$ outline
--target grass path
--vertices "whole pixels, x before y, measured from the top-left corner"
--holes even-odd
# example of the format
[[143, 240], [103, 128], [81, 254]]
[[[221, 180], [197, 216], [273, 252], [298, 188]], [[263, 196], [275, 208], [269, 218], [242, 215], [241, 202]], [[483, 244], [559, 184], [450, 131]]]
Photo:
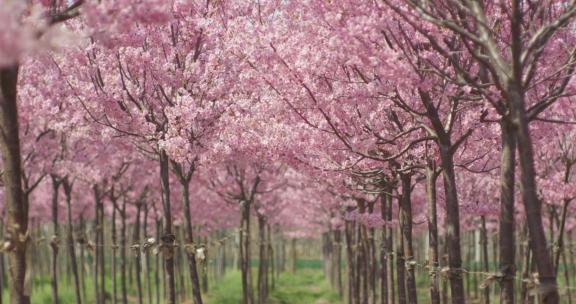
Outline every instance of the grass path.
[[[338, 304], [342, 303], [338, 298], [337, 294], [332, 290], [324, 278], [322, 272], [318, 270], [300, 270], [294, 274], [288, 273], [281, 273], [276, 283], [276, 287], [271, 293], [268, 302], [270, 304]], [[241, 298], [242, 294], [240, 280], [240, 274], [237, 272], [230, 272], [215, 286], [213, 286], [212, 292], [208, 294], [206, 302], [210, 304], [236, 304], [241, 303]]]

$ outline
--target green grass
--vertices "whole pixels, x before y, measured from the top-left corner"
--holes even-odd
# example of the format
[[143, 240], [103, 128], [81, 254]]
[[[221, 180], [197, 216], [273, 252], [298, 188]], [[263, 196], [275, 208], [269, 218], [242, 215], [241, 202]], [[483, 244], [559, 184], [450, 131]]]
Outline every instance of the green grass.
[[[274, 289], [270, 291], [268, 304], [340, 304], [337, 294], [323, 277], [321, 260], [298, 260], [296, 264], [297, 270], [295, 274], [287, 272], [281, 273], [276, 280]], [[241, 279], [240, 272], [230, 267], [222, 279], [216, 280], [211, 277], [209, 283], [210, 291], [204, 296], [206, 304], [236, 304], [241, 303], [242, 295]], [[35, 276], [32, 283], [32, 293], [31, 302], [35, 304], [52, 304], [50, 278], [45, 276]], [[65, 278], [65, 273], [60, 273], [58, 289], [60, 304], [75, 304], [74, 282]], [[86, 272], [86, 292], [83, 296], [83, 304], [94, 304], [94, 293], [91, 272]], [[106, 286], [107, 302], [111, 302], [112, 294], [112, 281], [107, 268]], [[129, 302], [134, 302], [137, 293], [135, 283], [131, 284], [127, 277]], [[253, 261], [252, 272], [253, 287], [256, 288], [257, 276], [257, 261]], [[120, 288], [120, 276], [117, 274], [117, 297], [121, 299]], [[1, 295], [5, 303], [8, 303], [8, 291], [4, 289]], [[190, 304], [192, 301], [183, 301], [182, 304]], [[151, 280], [154, 281], [154, 276], [151, 272]], [[155, 301], [154, 290], [152, 296]], [[258, 295], [255, 290], [254, 295]], [[162, 289], [162, 280], [160, 285]]]
[[[275, 287], [270, 293], [269, 299], [267, 303], [272, 304], [336, 304], [341, 303], [336, 292], [332, 290], [327, 281], [325, 280], [321, 271], [313, 269], [301, 269], [294, 274], [287, 272], [280, 274]], [[206, 297], [207, 303], [214, 304], [236, 304], [241, 303], [242, 298], [241, 277], [239, 272], [235, 271], [233, 272], [228, 272], [221, 281], [213, 284], [213, 288]]]

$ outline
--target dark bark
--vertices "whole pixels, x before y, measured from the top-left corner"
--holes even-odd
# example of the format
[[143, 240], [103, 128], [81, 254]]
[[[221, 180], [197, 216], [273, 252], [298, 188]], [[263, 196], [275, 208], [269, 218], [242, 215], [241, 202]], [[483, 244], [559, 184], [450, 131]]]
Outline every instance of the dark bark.
[[344, 298], [343, 297], [343, 293], [342, 270], [342, 245], [341, 230], [334, 230], [335, 254], [335, 263], [336, 275], [335, 273], [336, 288], [340, 299]]
[[356, 295], [355, 285], [356, 279], [355, 263], [353, 249], [353, 223], [349, 221], [345, 221], [345, 234], [346, 248], [347, 268], [348, 276], [347, 280], [348, 288], [348, 304], [358, 304], [358, 301], [355, 295]]
[[397, 282], [398, 300], [398, 304], [407, 304], [406, 285], [406, 280], [405, 271], [406, 269], [404, 255], [404, 238], [402, 237], [402, 233], [399, 229], [398, 234], [399, 234], [396, 249], [396, 262]]
[[100, 212], [100, 194], [97, 186], [93, 186], [93, 191], [95, 208], [94, 213], [94, 235], [95, 245], [92, 253], [93, 261], [92, 275], [94, 292], [95, 304], [103, 304], [102, 296], [103, 296], [100, 292], [98, 278], [99, 280], [99, 252], [101, 247], [97, 245], [101, 243], [99, 230], [101, 229], [100, 218], [99, 214]]
[[428, 253], [429, 266], [432, 270], [429, 272], [430, 278], [430, 303], [435, 304], [440, 304], [439, 273], [438, 237], [437, 210], [437, 203], [436, 188], [437, 174], [435, 166], [433, 162], [429, 160], [427, 165], [426, 174], [426, 191], [428, 206], [428, 215], [427, 219], [428, 225], [429, 248]]
[[[394, 268], [394, 227], [387, 227], [387, 237], [385, 241], [386, 245], [388, 249], [387, 267], [388, 269], [387, 273], [388, 277], [387, 280], [388, 302], [390, 304], [395, 304], [395, 295]], [[386, 195], [386, 220], [391, 223], [393, 216], [393, 209], [392, 188], [390, 185], [387, 189], [388, 191]]]
[[183, 171], [181, 165], [173, 162], [173, 168], [180, 183], [182, 188], [182, 202], [184, 209], [185, 227], [186, 241], [189, 245], [186, 251], [188, 262], [190, 279], [192, 284], [192, 296], [194, 304], [202, 304], [202, 300], [198, 270], [196, 259], [193, 233], [191, 216], [190, 205], [189, 188], [194, 168], [185, 173]]
[[59, 240], [59, 232], [58, 209], [58, 200], [59, 188], [61, 183], [56, 176], [52, 176], [52, 207], [51, 205], [53, 232], [54, 234], [50, 242], [51, 252], [52, 252], [51, 267], [51, 287], [52, 303], [57, 304], [59, 303], [58, 294], [58, 262]]
[[560, 223], [558, 234], [556, 242], [557, 248], [555, 259], [555, 272], [557, 275], [558, 271], [560, 262], [560, 258], [564, 251], [564, 233], [567, 216], [568, 212], [568, 208], [570, 203], [570, 199], [564, 199], [564, 200], [561, 213], [561, 217], [558, 222]]
[[521, 176], [521, 191], [525, 209], [530, 236], [533, 256], [538, 270], [540, 283], [543, 292], [542, 299], [544, 304], [555, 304], [559, 303], [559, 297], [557, 288], [553, 262], [548, 249], [547, 242], [542, 221], [542, 206], [537, 194], [537, 187], [535, 179], [536, 174], [534, 166], [534, 157], [532, 141], [529, 130], [525, 109], [524, 97], [519, 83], [511, 81], [507, 98], [511, 108], [512, 120], [516, 128], [516, 139], [519, 157], [519, 161]]
[[[207, 262], [208, 258], [207, 245], [204, 248], [204, 252], [205, 258], [201, 261], [202, 271], [201, 283], [202, 290], [204, 293], [208, 293], [209, 288], [208, 281], [208, 267]], [[204, 244], [205, 244], [209, 244], [209, 240], [207, 235], [204, 239]]]
[[85, 221], [83, 216], [81, 213], [80, 218], [80, 238], [79, 236], [78, 242], [80, 245], [80, 280], [81, 284], [82, 296], [85, 300], [87, 298], [86, 293], [86, 269], [85, 264], [86, 266], [85, 253], [86, 238], [85, 227]]
[[400, 208], [399, 219], [403, 241], [403, 249], [406, 272], [405, 273], [405, 279], [407, 299], [409, 304], [417, 304], [417, 295], [414, 259], [415, 259], [413, 247], [412, 234], [412, 217], [411, 194], [411, 175], [407, 174], [401, 174], [402, 190], [402, 198], [400, 202]]
[[163, 217], [163, 234], [160, 241], [163, 247], [163, 252], [166, 288], [166, 304], [176, 304], [176, 296], [174, 270], [174, 244], [175, 238], [172, 229], [172, 221], [170, 195], [169, 168], [169, 160], [165, 150], [160, 150], [160, 177], [162, 193]]
[[[146, 290], [146, 294], [147, 304], [152, 304], [152, 287], [150, 277], [150, 259], [149, 250], [146, 250], [144, 257], [144, 275]], [[148, 217], [149, 209], [148, 205], [144, 205], [143, 231], [144, 238], [148, 239]]]
[[426, 109], [426, 115], [437, 135], [436, 143], [439, 149], [443, 175], [446, 211], [446, 242], [448, 257], [449, 270], [447, 273], [450, 284], [452, 304], [465, 304], [464, 288], [462, 274], [462, 261], [460, 243], [460, 232], [459, 207], [453, 157], [454, 152], [458, 147], [453, 145], [449, 131], [447, 131], [439, 115], [438, 110], [432, 101], [430, 96], [427, 92], [421, 91], [419, 93], [423, 104]]
[[112, 194], [112, 198], [114, 207], [113, 207], [112, 211], [111, 234], [111, 240], [112, 244], [111, 251], [111, 264], [112, 286], [112, 303], [115, 304], [117, 303], [117, 263], [116, 256], [118, 244], [117, 243], [116, 219], [117, 210], [115, 201], [114, 194]]
[[460, 234], [459, 207], [457, 195], [457, 189], [454, 169], [454, 165], [451, 152], [447, 151], [448, 147], [440, 146], [443, 172], [444, 189], [446, 201], [446, 242], [448, 257], [448, 262], [449, 270], [448, 275], [450, 283], [451, 297], [452, 304], [461, 304], [465, 303], [462, 273], [462, 266], [460, 242]]
[[[369, 264], [367, 268], [368, 286], [369, 295], [368, 299], [369, 303], [376, 303], [376, 299], [377, 297], [376, 292], [376, 288], [377, 274], [376, 276], [377, 267], [375, 246], [375, 228], [371, 227], [367, 229], [367, 238], [366, 242], [369, 259]], [[368, 202], [368, 213], [373, 215], [375, 201], [373, 202]]]
[[8, 284], [10, 304], [30, 304], [30, 295], [25, 286], [27, 268], [26, 255], [28, 243], [28, 239], [22, 237], [28, 235], [28, 207], [24, 199], [24, 194], [22, 186], [22, 172], [18, 118], [17, 101], [17, 85], [19, 68], [17, 64], [0, 68], [0, 150], [2, 154], [3, 173], [2, 177], [4, 184], [4, 205], [6, 209], [5, 218], [5, 237], [10, 243], [11, 247], [7, 254], [9, 267], [8, 268], [9, 275]]
[[106, 244], [105, 235], [105, 231], [104, 227], [105, 225], [104, 208], [104, 204], [101, 197], [98, 201], [99, 201], [99, 226], [98, 231], [99, 235], [99, 240], [100, 242], [96, 244], [96, 248], [99, 248], [98, 252], [98, 256], [99, 262], [98, 261], [100, 280], [99, 286], [100, 290], [100, 300], [102, 304], [106, 302], [106, 284], [105, 255], [105, 251], [104, 249]]
[[322, 239], [322, 254], [323, 270], [325, 278], [329, 281], [332, 282], [333, 273], [332, 275], [333, 266], [332, 263], [333, 259], [332, 255], [333, 251], [332, 243], [330, 237], [331, 232], [329, 231], [323, 233], [321, 237]]
[[500, 206], [499, 229], [499, 258], [500, 270], [504, 276], [500, 281], [500, 301], [504, 304], [514, 304], [514, 278], [516, 270], [515, 267], [515, 237], [514, 232], [515, 228], [514, 213], [515, 213], [514, 200], [515, 164], [515, 160], [516, 142], [514, 136], [515, 133], [514, 128], [506, 119], [501, 122], [502, 141], [501, 164], [500, 187]]
[[268, 262], [268, 257], [266, 239], [266, 225], [265, 218], [259, 214], [257, 215], [258, 223], [259, 259], [257, 288], [258, 290], [258, 304], [264, 304], [267, 302], [268, 292], [267, 284]]
[[[162, 267], [160, 261], [160, 257], [159, 255], [155, 255], [155, 264], [154, 275], [155, 291], [155, 296], [156, 304], [160, 304], [161, 293], [160, 284], [160, 268]], [[162, 230], [161, 221], [158, 219], [156, 219], [156, 240], [159, 241], [161, 236]]]
[[82, 304], [81, 293], [81, 288], [79, 278], [78, 267], [76, 257], [75, 248], [74, 231], [72, 219], [71, 203], [72, 185], [70, 182], [65, 179], [63, 182], [63, 186], [66, 198], [67, 210], [67, 222], [68, 226], [67, 235], [67, 244], [70, 262], [70, 264], [74, 282], [75, 299], [77, 304]]
[[[482, 247], [482, 271], [488, 274], [489, 270], [489, 266], [488, 247], [488, 238], [486, 226], [486, 220], [483, 215], [481, 218], [481, 240], [480, 240]], [[489, 286], [485, 286], [482, 299], [484, 304], [490, 304], [490, 290]]]
[[126, 238], [127, 237], [126, 232], [126, 199], [127, 198], [123, 197], [122, 202], [120, 213], [121, 218], [120, 241], [119, 249], [120, 251], [120, 276], [121, 274], [120, 283], [122, 302], [123, 304], [127, 304], [128, 299], [127, 298], [127, 280], [126, 282], [127, 274], [127, 256], [126, 249], [127, 245]]
[[241, 218], [240, 241], [240, 262], [242, 283], [243, 297], [243, 304], [250, 304], [254, 303], [252, 290], [250, 264], [251, 264], [250, 257], [251, 259], [250, 248], [250, 215], [251, 201], [243, 201], [241, 204]]
[[141, 215], [141, 211], [143, 203], [142, 200], [137, 202], [136, 207], [137, 208], [136, 217], [133, 230], [132, 242], [134, 247], [133, 246], [133, 250], [135, 258], [135, 274], [137, 289], [138, 303], [141, 304], [143, 303], [143, 295], [141, 275], [142, 274], [141, 269], [141, 262], [140, 239], [140, 231]]

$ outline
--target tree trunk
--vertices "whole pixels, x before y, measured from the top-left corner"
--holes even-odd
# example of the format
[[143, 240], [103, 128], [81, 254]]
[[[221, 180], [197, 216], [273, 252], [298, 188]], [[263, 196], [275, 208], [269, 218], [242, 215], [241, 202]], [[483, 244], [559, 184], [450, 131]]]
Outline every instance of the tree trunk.
[[176, 304], [176, 296], [174, 270], [174, 244], [175, 238], [172, 231], [172, 221], [170, 197], [169, 165], [169, 160], [165, 150], [160, 150], [160, 177], [162, 193], [163, 213], [163, 235], [160, 240], [163, 247], [164, 266], [166, 277], [165, 276], [166, 284], [166, 304]]
[[[376, 273], [377, 269], [375, 237], [375, 230], [373, 227], [369, 227], [366, 230], [368, 239], [366, 241], [367, 245], [369, 260], [369, 265], [367, 269], [368, 273], [369, 297], [369, 303], [374, 304], [376, 303], [377, 296], [376, 293], [376, 285], [377, 277]], [[374, 211], [374, 206], [375, 202], [368, 202], [368, 213], [373, 215]]]
[[557, 247], [556, 255], [555, 260], [555, 273], [557, 274], [558, 272], [560, 261], [561, 254], [563, 254], [564, 244], [564, 233], [568, 209], [570, 203], [570, 199], [564, 199], [564, 201], [561, 213], [561, 217], [559, 221], [560, 224], [557, 239], [556, 241]]
[[346, 246], [347, 268], [348, 276], [347, 274], [348, 296], [348, 304], [359, 304], [355, 296], [356, 294], [355, 286], [356, 278], [355, 263], [353, 249], [353, 223], [349, 221], [345, 221], [345, 236]]
[[258, 304], [265, 304], [267, 301], [267, 265], [268, 263], [267, 258], [268, 254], [267, 253], [266, 234], [265, 229], [266, 223], [264, 217], [258, 213], [257, 218], [258, 218], [259, 252], [258, 278], [257, 284], [258, 292]]
[[398, 300], [398, 304], [407, 304], [406, 287], [406, 279], [405, 272], [406, 268], [404, 256], [404, 238], [402, 237], [402, 233], [399, 228], [398, 233], [399, 235], [396, 250], [396, 264], [397, 280]]
[[94, 214], [94, 245], [92, 254], [93, 260], [93, 278], [93, 283], [95, 303], [98, 304], [103, 304], [102, 296], [103, 296], [100, 292], [98, 281], [99, 267], [99, 252], [101, 247], [98, 245], [101, 243], [99, 230], [101, 229], [100, 218], [99, 214], [100, 212], [100, 194], [97, 186], [93, 186], [93, 190], [95, 206]]
[[428, 233], [429, 247], [428, 251], [429, 267], [431, 268], [430, 275], [430, 303], [435, 304], [440, 304], [439, 275], [438, 237], [437, 214], [437, 208], [436, 185], [437, 175], [435, 166], [429, 159], [426, 171], [426, 190], [428, 205]]
[[515, 161], [516, 142], [514, 136], [515, 134], [513, 125], [506, 120], [501, 121], [502, 142], [501, 163], [500, 188], [500, 207], [499, 230], [499, 247], [500, 269], [505, 277], [500, 282], [500, 302], [504, 304], [514, 304], [514, 287], [515, 265], [515, 240], [514, 231], [515, 227], [514, 220], [514, 215], [515, 211], [514, 204]]
[[80, 245], [80, 278], [82, 293], [82, 297], [87, 300], [86, 279], [86, 269], [85, 250], [86, 240], [85, 225], [85, 221], [83, 216], [81, 213], [80, 218], [80, 233], [81, 237], [78, 241]]
[[[152, 287], [150, 277], [150, 259], [149, 250], [146, 250], [144, 257], [144, 276], [145, 280], [147, 304], [152, 304]], [[148, 215], [149, 209], [148, 205], [144, 205], [143, 231], [143, 235], [145, 239], [149, 239], [148, 232]]]
[[17, 103], [17, 86], [19, 66], [15, 65], [0, 68], [0, 128], [3, 134], [0, 138], [0, 148], [2, 155], [4, 191], [4, 205], [6, 209], [5, 218], [6, 239], [11, 243], [12, 248], [8, 251], [9, 275], [8, 283], [10, 304], [30, 304], [30, 293], [25, 287], [27, 269], [26, 254], [29, 239], [23, 236], [28, 236], [28, 207], [25, 202], [22, 186], [22, 174]]
[[[156, 290], [155, 296], [156, 304], [160, 304], [161, 293], [160, 284], [160, 259], [159, 255], [155, 255], [155, 270], [154, 274], [155, 292]], [[160, 242], [161, 234], [162, 230], [161, 221], [158, 219], [156, 219], [156, 238], [157, 242]]]
[[120, 279], [121, 287], [122, 303], [127, 304], [127, 280], [126, 282], [127, 276], [127, 269], [126, 244], [127, 246], [126, 237], [126, 198], [123, 196], [121, 210], [120, 214], [121, 218], [120, 248], [120, 269], [121, 281]]
[[400, 218], [399, 220], [401, 228], [401, 232], [404, 244], [404, 259], [406, 271], [406, 288], [408, 304], [417, 304], [417, 293], [415, 277], [415, 267], [414, 263], [415, 261], [412, 237], [412, 218], [411, 195], [411, 175], [407, 174], [401, 174], [402, 190], [402, 198], [400, 202]]
[[343, 297], [343, 293], [342, 270], [342, 266], [341, 268], [342, 260], [342, 246], [341, 231], [339, 230], [334, 230], [334, 235], [335, 249], [336, 255], [335, 262], [336, 272], [335, 276], [336, 284], [336, 288], [340, 299], [344, 298]]
[[[112, 214], [111, 233], [111, 240], [112, 244], [111, 251], [112, 252], [111, 257], [111, 264], [112, 286], [112, 303], [115, 304], [117, 303], [117, 263], [116, 259], [117, 245], [116, 219], [117, 210], [115, 201], [113, 202]], [[114, 196], [111, 200], [115, 200]]]
[[105, 231], [104, 227], [105, 225], [104, 208], [104, 204], [102, 200], [102, 194], [96, 189], [95, 195], [98, 195], [97, 200], [99, 221], [97, 233], [99, 234], [99, 242], [96, 243], [98, 261], [100, 280], [99, 286], [100, 290], [100, 300], [102, 304], [106, 303], [106, 290], [105, 255], [105, 250], [104, 250], [106, 242], [105, 239]]
[[267, 234], [268, 262], [268, 266], [269, 270], [267, 273], [267, 289], [267, 294], [269, 294], [269, 290], [274, 290], [275, 288], [275, 280], [274, 275], [276, 271], [275, 270], [276, 266], [274, 261], [275, 253], [272, 241], [272, 235], [273, 231], [270, 225], [268, 223], [267, 225], [267, 229], [268, 233]]
[[322, 254], [323, 270], [325, 278], [329, 281], [331, 281], [332, 275], [332, 259], [333, 261], [332, 254], [332, 243], [330, 239], [330, 229], [326, 232], [322, 233]]
[[243, 304], [250, 304], [254, 303], [253, 296], [251, 281], [251, 276], [250, 257], [251, 259], [250, 250], [250, 214], [251, 202], [247, 201], [243, 201], [241, 204], [241, 218], [240, 241], [240, 261], [242, 282], [243, 300]]
[[449, 270], [448, 275], [450, 281], [451, 299], [452, 304], [463, 304], [465, 303], [462, 273], [462, 266], [460, 242], [460, 235], [459, 206], [458, 201], [453, 159], [453, 155], [449, 150], [451, 146], [440, 145], [442, 164], [445, 196], [446, 202], [446, 239], [447, 245]]
[[[385, 241], [388, 251], [387, 266], [388, 270], [387, 272], [388, 278], [387, 277], [388, 304], [395, 304], [395, 293], [394, 270], [394, 227], [390, 226], [384, 229], [387, 229], [387, 237]], [[386, 199], [386, 220], [389, 224], [392, 220], [393, 216], [393, 210], [392, 187], [388, 186], [387, 190]]]
[[77, 263], [75, 251], [74, 235], [71, 206], [71, 198], [72, 186], [66, 179], [63, 183], [64, 190], [66, 198], [67, 210], [67, 222], [68, 226], [67, 237], [67, 243], [70, 261], [70, 264], [74, 282], [75, 299], [77, 304], [82, 304], [81, 295], [81, 288], [79, 280], [78, 268]]
[[135, 257], [135, 264], [134, 262], [135, 270], [135, 275], [137, 288], [138, 302], [139, 304], [143, 304], [143, 294], [141, 277], [142, 273], [141, 268], [141, 261], [140, 230], [141, 212], [143, 201], [138, 201], [136, 205], [137, 210], [136, 215], [133, 232], [132, 240], [133, 246], [133, 250]]
[[58, 198], [60, 183], [56, 177], [52, 175], [52, 186], [53, 190], [52, 195], [52, 212], [53, 236], [50, 242], [51, 252], [52, 252], [51, 269], [51, 287], [52, 303], [57, 304], [59, 303], [58, 294], [58, 257], [59, 241], [58, 206]]
[[[388, 268], [388, 253], [392, 248], [388, 248], [388, 244], [386, 241], [388, 238], [387, 234], [388, 230], [387, 222], [382, 228], [382, 244], [380, 244], [380, 304], [388, 304], [388, 293], [390, 292], [388, 289], [388, 271], [390, 271]], [[387, 211], [388, 211], [387, 202], [389, 195], [390, 188], [385, 186], [384, 191], [380, 196], [380, 214], [383, 220], [387, 220], [388, 216]]]
[[522, 198], [524, 203], [528, 226], [530, 235], [532, 250], [537, 267], [541, 286], [543, 303], [548, 304], [555, 304], [559, 303], [559, 298], [554, 270], [553, 262], [548, 249], [546, 238], [542, 221], [542, 209], [540, 201], [537, 194], [537, 187], [535, 179], [536, 173], [534, 166], [534, 159], [532, 141], [530, 134], [525, 110], [524, 97], [521, 91], [521, 85], [511, 80], [508, 96], [508, 101], [511, 106], [512, 119], [517, 128], [516, 137], [519, 155], [520, 170], [521, 174]]
[[186, 242], [189, 244], [186, 251], [189, 267], [189, 273], [192, 285], [192, 295], [194, 304], [203, 304], [201, 293], [200, 283], [196, 258], [192, 225], [190, 206], [189, 187], [193, 171], [190, 171], [188, 175], [185, 176], [180, 165], [176, 164], [176, 173], [182, 188], [182, 200], [184, 209]]
[[[481, 218], [481, 234], [482, 256], [482, 264], [483, 266], [482, 271], [488, 274], [489, 270], [489, 266], [488, 245], [488, 238], [486, 224], [486, 220], [483, 215]], [[490, 290], [489, 286], [485, 286], [483, 294], [483, 304], [490, 304]]]
[[202, 282], [201, 286], [204, 293], [208, 293], [208, 267], [207, 263], [208, 259], [208, 251], [207, 253], [209, 241], [208, 236], [204, 236], [204, 244], [206, 244], [204, 248], [204, 253], [205, 257], [202, 261], [201, 263], [202, 269], [202, 276], [201, 280]]

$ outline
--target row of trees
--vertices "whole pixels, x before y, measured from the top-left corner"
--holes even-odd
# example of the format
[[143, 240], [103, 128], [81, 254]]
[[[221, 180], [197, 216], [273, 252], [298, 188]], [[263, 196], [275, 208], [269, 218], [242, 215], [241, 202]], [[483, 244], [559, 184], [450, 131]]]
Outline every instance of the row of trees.
[[[559, 303], [557, 275], [567, 230], [571, 232], [572, 166], [576, 163], [572, 140], [574, 132], [573, 75], [575, 63], [574, 24], [576, 1], [395, 1], [208, 1], [117, 1], [113, 3], [44, 1], [35, 3], [6, 0], [0, 11], [5, 32], [0, 39], [0, 107], [5, 248], [9, 261], [11, 303], [29, 303], [29, 294], [25, 289], [30, 217], [51, 224], [55, 242], [60, 238], [59, 218], [67, 219], [66, 240], [72, 271], [76, 272], [73, 226], [88, 220], [95, 226], [91, 239], [99, 246], [120, 226], [120, 240], [111, 239], [125, 257], [127, 223], [133, 225], [135, 240], [149, 236], [138, 231], [145, 219], [162, 218], [157, 247], [163, 254], [167, 303], [176, 303], [175, 242], [185, 243], [194, 303], [202, 303], [194, 234], [239, 226], [243, 303], [254, 303], [250, 268], [252, 219], [258, 220], [260, 261], [266, 260], [271, 226], [296, 234], [328, 233], [338, 248], [344, 242], [348, 269], [347, 296], [350, 303], [376, 302], [376, 278], [380, 279], [380, 303], [417, 303], [414, 222], [427, 221], [431, 303], [441, 302], [440, 273], [448, 276], [451, 303], [465, 303], [461, 231], [479, 230], [485, 238], [491, 228], [498, 232], [498, 278], [501, 303], [514, 303], [517, 295], [518, 236], [527, 231], [529, 247], [524, 253], [538, 275], [537, 292], [543, 303]], [[93, 274], [98, 303], [104, 302], [104, 251], [96, 245]], [[257, 300], [264, 304], [267, 294], [266, 263], [260, 263]], [[53, 301], [57, 301], [57, 246], [53, 246]], [[174, 223], [182, 224], [184, 240], [177, 240]], [[104, 230], [105, 217], [112, 217], [111, 231]], [[81, 302], [79, 280], [75, 280], [77, 302]], [[446, 250], [447, 261], [441, 261], [439, 251]], [[394, 271], [398, 296], [394, 297]], [[551, 212], [545, 218], [543, 204]]]

